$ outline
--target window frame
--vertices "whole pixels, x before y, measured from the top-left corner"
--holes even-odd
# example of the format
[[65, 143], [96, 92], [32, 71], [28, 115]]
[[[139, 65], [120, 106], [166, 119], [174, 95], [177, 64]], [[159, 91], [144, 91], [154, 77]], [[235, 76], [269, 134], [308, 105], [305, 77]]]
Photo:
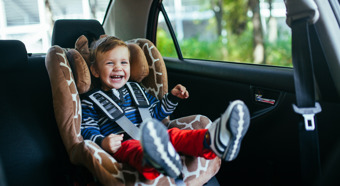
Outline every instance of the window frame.
[[163, 1], [154, 1], [150, 9], [149, 17], [148, 21], [146, 37], [148, 39], [151, 41], [156, 45], [157, 41], [157, 35], [158, 23], [159, 15], [161, 12], [163, 16], [168, 29], [171, 37], [174, 44], [177, 55], [179, 60], [184, 60], [178, 41], [176, 36], [175, 31], [174, 31], [169, 18], [162, 2]]
[[160, 13], [161, 12], [163, 16], [168, 29], [173, 41], [177, 53], [178, 59], [183, 60], [184, 58], [180, 48], [180, 46], [176, 36], [175, 32], [173, 28], [170, 20], [167, 14], [163, 4], [161, 4], [161, 9]]

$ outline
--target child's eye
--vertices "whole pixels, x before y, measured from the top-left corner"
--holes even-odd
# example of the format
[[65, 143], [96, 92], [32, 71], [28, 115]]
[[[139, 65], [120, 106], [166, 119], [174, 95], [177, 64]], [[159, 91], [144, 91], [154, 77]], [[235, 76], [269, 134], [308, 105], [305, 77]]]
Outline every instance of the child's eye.
[[111, 65], [114, 63], [110, 61], [105, 64]]
[[126, 61], [122, 61], [121, 64], [128, 64], [130, 62]]

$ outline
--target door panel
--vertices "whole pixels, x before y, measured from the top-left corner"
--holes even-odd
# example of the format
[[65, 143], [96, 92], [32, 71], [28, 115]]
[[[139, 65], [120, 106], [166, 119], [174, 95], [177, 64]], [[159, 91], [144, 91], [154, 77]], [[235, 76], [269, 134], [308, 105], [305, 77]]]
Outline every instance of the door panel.
[[[216, 177], [220, 180], [224, 180], [227, 175], [228, 183], [235, 184], [284, 184], [299, 183], [299, 170], [298, 133], [298, 127], [297, 125], [299, 117], [293, 112], [292, 105], [295, 101], [295, 96], [292, 92], [294, 89], [292, 69], [242, 64], [212, 62], [204, 61], [178, 61], [166, 58], [165, 61], [167, 66], [169, 83], [169, 89], [180, 83], [187, 87], [190, 94], [189, 99], [181, 101], [178, 107], [171, 117], [176, 118], [194, 114], [202, 114], [208, 116], [211, 120], [215, 120], [227, 107], [229, 102], [236, 99], [240, 99], [244, 101], [249, 108], [252, 118], [249, 130], [242, 143], [242, 147], [238, 158], [232, 162], [223, 162], [220, 170]], [[262, 103], [255, 99], [256, 94], [262, 94], [262, 98], [266, 98], [270, 100], [275, 100], [274, 104]]]
[[[169, 89], [180, 83], [187, 87], [191, 97], [187, 100], [182, 100], [173, 115], [172, 119], [195, 114], [207, 115], [212, 121], [219, 117], [224, 111], [230, 101], [237, 99], [243, 100], [249, 108], [252, 118], [249, 130], [242, 143], [242, 147], [238, 158], [232, 162], [223, 162], [220, 170], [216, 176], [220, 184], [239, 185], [301, 185], [298, 125], [301, 116], [297, 115], [293, 110], [292, 105], [295, 101], [293, 73], [293, 69], [243, 64], [187, 60], [183, 61], [169, 58], [164, 58], [168, 71]], [[340, 130], [339, 122], [334, 119], [340, 112], [340, 104], [319, 100], [323, 111], [317, 115], [317, 120], [319, 132], [320, 151], [321, 161], [323, 171], [327, 172], [335, 160], [333, 155], [337, 150], [340, 138], [338, 134]], [[270, 100], [275, 100], [275, 104], [268, 104], [257, 101], [255, 96], [260, 94]], [[227, 176], [228, 182], [224, 181]]]
[[[291, 103], [295, 100], [286, 95], [292, 94], [294, 90], [293, 71], [289, 68], [285, 68], [264, 66], [244, 64], [188, 60], [182, 61], [174, 59], [165, 58], [169, 78], [169, 88], [172, 88], [175, 84], [180, 83], [184, 85], [188, 88], [190, 95], [190, 99], [182, 101], [180, 107], [179, 111], [175, 113], [177, 117], [189, 114], [204, 113], [211, 117], [216, 118], [224, 111], [229, 102], [236, 99], [240, 99], [247, 103], [250, 110], [254, 117], [267, 117], [267, 114], [280, 108], [281, 103], [287, 101]], [[182, 105], [188, 105], [190, 112]], [[268, 100], [275, 103], [268, 103]]]

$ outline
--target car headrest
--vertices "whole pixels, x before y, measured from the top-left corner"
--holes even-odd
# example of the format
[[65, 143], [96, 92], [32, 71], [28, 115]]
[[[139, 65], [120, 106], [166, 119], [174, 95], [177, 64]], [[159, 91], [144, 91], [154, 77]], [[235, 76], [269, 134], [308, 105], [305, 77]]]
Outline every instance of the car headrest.
[[76, 47], [74, 45], [79, 36], [84, 35], [89, 39], [89, 44], [93, 41], [98, 39], [101, 35], [105, 34], [104, 30], [102, 26], [99, 22], [99, 21], [92, 19], [87, 20], [79, 19], [60, 19], [55, 22], [52, 35], [52, 46], [57, 45], [64, 48], [72, 48]]
[[27, 52], [25, 45], [21, 41], [17, 40], [0, 40], [0, 53], [1, 59], [0, 66], [0, 70], [4, 72], [5, 71], [10, 72], [8, 71], [14, 72], [11, 70], [15, 70], [23, 68], [27, 65], [28, 65], [28, 61]]

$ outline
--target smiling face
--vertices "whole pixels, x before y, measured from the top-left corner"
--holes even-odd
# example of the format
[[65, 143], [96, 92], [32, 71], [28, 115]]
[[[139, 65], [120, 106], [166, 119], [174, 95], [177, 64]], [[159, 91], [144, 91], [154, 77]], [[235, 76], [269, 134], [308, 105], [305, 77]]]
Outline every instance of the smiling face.
[[119, 45], [110, 50], [103, 52], [97, 52], [96, 58], [96, 62], [90, 68], [92, 73], [95, 77], [100, 79], [101, 83], [101, 88], [105, 91], [113, 89], [113, 88], [118, 89], [124, 86], [128, 80], [130, 76], [130, 70], [129, 51], [127, 47]]

